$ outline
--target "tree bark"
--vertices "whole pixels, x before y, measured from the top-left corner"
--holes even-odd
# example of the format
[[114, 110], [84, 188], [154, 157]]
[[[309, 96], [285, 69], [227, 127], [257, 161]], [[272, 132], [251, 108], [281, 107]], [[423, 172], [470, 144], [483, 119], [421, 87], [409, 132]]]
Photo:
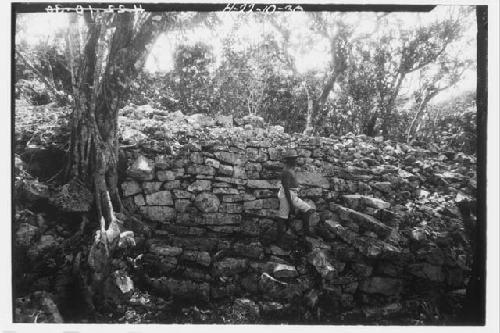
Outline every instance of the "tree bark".
[[[98, 304], [103, 298], [103, 285], [110, 276], [110, 265], [113, 250], [117, 245], [121, 230], [114, 212], [121, 212], [123, 209], [118, 189], [117, 165], [118, 161], [118, 110], [122, 107], [128, 96], [131, 80], [135, 78], [145, 62], [146, 56], [153, 41], [162, 29], [160, 23], [153, 24], [150, 15], [140, 27], [134, 26], [134, 16], [130, 13], [115, 14], [111, 21], [114, 31], [107, 42], [102, 40], [105, 34], [110, 34], [104, 22], [93, 20], [87, 12], [84, 17], [88, 27], [86, 44], [80, 57], [77, 75], [75, 79], [74, 102], [71, 124], [72, 128], [70, 142], [69, 161], [66, 167], [66, 179], [79, 179], [93, 190], [96, 222], [99, 226], [87, 260], [91, 270], [89, 286], [90, 292]], [[77, 41], [80, 31], [74, 23], [71, 40]], [[108, 51], [106, 58], [102, 57], [103, 51]]]
[[435, 91], [426, 93], [426, 94], [424, 98], [419, 105], [418, 109], [407, 131], [406, 137], [406, 141], [409, 142], [413, 136], [416, 125], [419, 120], [423, 115], [426, 109], [428, 103], [439, 91], [437, 90]]

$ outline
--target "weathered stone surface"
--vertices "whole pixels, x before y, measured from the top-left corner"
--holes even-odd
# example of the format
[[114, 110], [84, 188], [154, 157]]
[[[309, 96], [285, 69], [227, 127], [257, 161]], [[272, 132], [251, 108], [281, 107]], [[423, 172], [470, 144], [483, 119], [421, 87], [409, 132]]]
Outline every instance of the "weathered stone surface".
[[196, 180], [188, 186], [188, 191], [197, 192], [209, 191], [211, 189], [212, 183], [210, 180]]
[[179, 199], [190, 199], [193, 197], [194, 197], [192, 193], [188, 191], [177, 189], [172, 190], [174, 198]]
[[203, 164], [204, 160], [203, 158], [203, 154], [200, 152], [191, 152], [190, 155], [190, 160], [192, 163], [199, 164]]
[[236, 153], [230, 152], [215, 152], [214, 154], [217, 159], [222, 162], [225, 163], [233, 165], [242, 165], [247, 162], [247, 157], [243, 154]]
[[210, 176], [215, 175], [215, 170], [213, 167], [205, 165], [190, 165], [187, 169], [187, 171], [185, 171], [189, 174], [200, 175], [208, 175]]
[[356, 223], [361, 227], [374, 232], [378, 235], [384, 238], [388, 237], [391, 233], [392, 229], [373, 217], [339, 205], [331, 203], [330, 205], [330, 209], [338, 214], [341, 220], [348, 221], [352, 221]]
[[168, 205], [173, 205], [173, 201], [172, 199], [171, 192], [169, 191], [162, 191], [151, 194], [145, 195], [146, 203], [149, 205], [161, 206]]
[[371, 207], [377, 209], [386, 209], [390, 208], [390, 204], [384, 201], [377, 198], [370, 197], [362, 195], [343, 195], [342, 198], [349, 208], [356, 210], [362, 210], [366, 207]]
[[170, 170], [158, 170], [156, 174], [157, 179], [160, 181], [175, 180], [176, 176], [174, 172]]
[[324, 188], [327, 189], [330, 187], [330, 183], [326, 177], [319, 173], [307, 172], [297, 172], [296, 176], [299, 183], [305, 186], [318, 187]]
[[382, 277], [371, 277], [361, 282], [359, 288], [362, 291], [369, 294], [382, 294], [387, 296], [396, 295], [400, 294], [402, 290], [403, 286], [402, 280], [398, 279]]
[[344, 227], [338, 222], [331, 220], [326, 220], [324, 225], [328, 230], [341, 238], [341, 239], [355, 248], [361, 253], [367, 257], [372, 258], [386, 257], [397, 258], [401, 255], [401, 250], [397, 247], [377, 239], [369, 238], [360, 235]]
[[182, 213], [186, 212], [188, 208], [192, 206], [192, 204], [191, 200], [183, 199], [177, 199], [179, 200], [175, 200], [174, 204], [175, 208], [177, 211]]
[[275, 198], [271, 198], [267, 199], [260, 199], [252, 201], [248, 201], [244, 202], [244, 209], [246, 210], [261, 209], [278, 209], [279, 207], [279, 199]]
[[217, 226], [208, 226], [207, 228], [212, 231], [215, 232], [219, 233], [230, 234], [239, 233], [241, 229], [240, 226], [230, 225], [219, 225]]
[[321, 188], [307, 188], [305, 189], [301, 189], [299, 194], [301, 198], [302, 197], [308, 197], [315, 198], [322, 197], [323, 195], [323, 189]]
[[124, 196], [130, 196], [141, 192], [141, 188], [139, 184], [136, 181], [132, 180], [128, 180], [130, 181], [126, 181], [121, 184], [122, 191]]
[[159, 191], [162, 184], [162, 182], [156, 182], [144, 181], [146, 182], [142, 182], [142, 189], [145, 194], [150, 194]]
[[210, 254], [208, 252], [204, 251], [197, 251], [185, 250], [180, 257], [181, 260], [185, 260], [197, 263], [201, 265], [206, 267], [210, 266], [211, 260]]
[[290, 299], [302, 295], [303, 291], [303, 287], [299, 284], [291, 283], [286, 283], [278, 280], [274, 278], [267, 273], [262, 273], [259, 280], [259, 288], [263, 294], [264, 297], [272, 299]]
[[373, 270], [373, 267], [365, 264], [359, 263], [354, 263], [352, 266], [353, 270], [361, 277], [368, 277], [372, 274]]
[[216, 169], [219, 169], [220, 167], [220, 162], [212, 158], [206, 158], [205, 161], [205, 165], [210, 166]]
[[231, 203], [238, 202], [247, 201], [251, 201], [255, 200], [255, 196], [248, 194], [244, 194], [224, 195], [222, 199], [223, 202], [227, 202]]
[[382, 192], [386, 193], [390, 193], [392, 190], [392, 186], [391, 182], [375, 182], [370, 185], [374, 187], [374, 188]]
[[146, 205], [146, 202], [144, 196], [142, 194], [138, 194], [134, 196], [134, 203], [138, 206], [142, 206]]
[[437, 282], [442, 282], [445, 280], [445, 276], [442, 270], [441, 266], [437, 266], [426, 263], [417, 263], [409, 266], [408, 269], [411, 274], [415, 276]]
[[206, 270], [193, 267], [184, 267], [180, 265], [178, 267], [178, 271], [181, 271], [182, 276], [187, 279], [198, 281], [208, 281], [212, 280], [210, 275]]
[[243, 205], [236, 203], [226, 203], [224, 202], [220, 205], [219, 210], [221, 213], [238, 214], [243, 212]]
[[247, 184], [247, 180], [238, 178], [230, 177], [215, 177], [215, 180], [218, 181], [225, 182], [230, 184], [239, 185], [243, 185]]
[[280, 186], [280, 181], [278, 180], [259, 180], [249, 179], [247, 183], [248, 188], [265, 189], [278, 189]]
[[168, 190], [179, 189], [181, 187], [180, 180], [175, 180], [171, 181], [167, 181], [162, 185], [162, 189]]
[[220, 261], [214, 263], [214, 274], [217, 276], [232, 276], [243, 272], [247, 270], [248, 266], [248, 260], [246, 259], [229, 258], [225, 258]]
[[205, 301], [209, 300], [210, 293], [210, 289], [209, 284], [205, 282], [199, 283], [187, 280], [178, 280], [171, 278], [163, 277], [158, 278], [150, 278], [150, 283], [156, 288], [167, 292], [176, 297], [191, 299], [200, 299]]
[[183, 250], [182, 249], [182, 248], [166, 245], [157, 242], [155, 243], [153, 242], [149, 247], [150, 252], [151, 252], [158, 255], [165, 256], [177, 256], [181, 254]]
[[165, 206], [141, 206], [140, 209], [141, 213], [151, 220], [156, 221], [163, 222], [172, 220], [175, 216], [175, 210], [173, 207]]
[[338, 274], [337, 270], [333, 266], [330, 262], [327, 255], [325, 251], [320, 249], [315, 249], [308, 255], [307, 259], [310, 264], [314, 266], [316, 270], [321, 276], [323, 278], [327, 280], [331, 280], [337, 276]]
[[233, 116], [231, 115], [226, 116], [222, 115], [217, 115], [215, 119], [216, 123], [221, 126], [226, 127], [232, 127], [233, 125]]
[[215, 213], [207, 213], [200, 217], [196, 218], [195, 220], [197, 224], [212, 225], [226, 225], [239, 224], [241, 221], [241, 214], [237, 214]]
[[17, 245], [24, 246], [30, 246], [34, 241], [39, 232], [39, 228], [27, 223], [21, 223], [19, 226], [18, 230], [16, 232], [16, 241]]
[[233, 177], [236, 178], [246, 179], [247, 177], [246, 171], [243, 167], [239, 166], [234, 166], [233, 171]]
[[153, 174], [153, 170], [154, 168], [153, 163], [143, 156], [139, 155], [132, 165], [127, 169], [127, 173], [131, 178], [139, 180], [152, 180], [154, 175]]
[[239, 191], [235, 188], [229, 188], [217, 187], [219, 188], [214, 188], [213, 191], [214, 194], [234, 195], [238, 195], [239, 193]]
[[195, 199], [194, 203], [197, 208], [204, 213], [213, 213], [218, 211], [220, 204], [220, 202], [217, 196], [212, 193], [208, 192], [204, 192], [199, 194], [198, 194]]
[[398, 315], [399, 314], [403, 311], [403, 307], [401, 303], [393, 303], [379, 307], [365, 307], [363, 308], [363, 312], [367, 319], [368, 318], [381, 318]]
[[238, 242], [236, 243], [235, 243], [233, 247], [233, 251], [238, 255], [251, 258], [258, 259], [262, 259], [264, 255], [264, 249], [261, 243], [259, 242], [252, 242], [248, 244]]
[[264, 162], [268, 159], [267, 155], [262, 149], [254, 148], [247, 148], [246, 153], [247, 156], [249, 161], [254, 162]]
[[298, 273], [295, 267], [289, 265], [281, 264], [277, 264], [274, 269], [273, 272], [273, 276], [277, 278], [293, 278], [298, 276]]
[[219, 163], [220, 165], [218, 169], [218, 174], [225, 176], [233, 176], [233, 170], [234, 172], [233, 166], [226, 165], [222, 164], [221, 165], [219, 161]]

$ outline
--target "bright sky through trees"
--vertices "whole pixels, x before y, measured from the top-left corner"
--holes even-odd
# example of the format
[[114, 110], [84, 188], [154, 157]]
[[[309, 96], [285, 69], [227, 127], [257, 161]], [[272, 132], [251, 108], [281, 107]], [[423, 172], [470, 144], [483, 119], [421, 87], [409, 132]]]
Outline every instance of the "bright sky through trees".
[[[145, 69], [150, 72], [167, 72], [173, 70], [173, 55], [176, 48], [181, 44], [192, 45], [199, 41], [208, 44], [212, 47], [215, 62], [213, 66], [214, 70], [221, 62], [223, 39], [230, 37], [236, 42], [231, 46], [236, 49], [256, 46], [268, 33], [279, 35], [273, 26], [265, 20], [257, 20], [247, 15], [266, 15], [257, 13], [252, 14], [222, 13], [217, 14], [221, 22], [209, 28], [199, 27], [187, 30], [173, 30], [160, 36], [153, 48], [147, 60]], [[303, 73], [310, 71], [315, 72], [320, 72], [325, 70], [329, 64], [330, 54], [329, 42], [325, 37], [315, 34], [308, 29], [307, 21], [311, 19], [304, 13], [276, 13], [273, 15], [286, 15], [286, 21], [291, 31], [289, 52], [294, 58], [297, 71]], [[56, 14], [39, 13], [35, 14], [19, 14], [17, 19], [26, 22], [16, 36], [16, 43], [23, 39], [28, 45], [42, 42], [50, 43], [53, 36], [68, 25], [68, 14]], [[408, 28], [429, 24], [437, 20], [442, 20], [457, 10], [458, 6], [439, 6], [429, 13], [391, 13], [385, 16], [378, 28], [378, 33], [383, 33], [388, 29], [392, 29], [398, 25]], [[476, 60], [476, 43], [475, 39], [476, 29], [475, 21], [471, 19], [467, 24], [468, 28], [463, 38], [449, 46], [449, 52], [455, 52], [459, 58]], [[355, 27], [354, 36], [373, 33], [377, 29], [376, 13], [348, 13], [344, 15], [345, 22]], [[475, 70], [470, 70], [463, 74], [463, 79], [453, 88], [445, 91], [433, 99], [434, 104], [464, 91], [474, 90], [476, 85], [476, 77]], [[418, 73], [413, 73], [406, 78], [402, 91], [411, 90], [417, 81]], [[242, 20], [242, 15], [246, 15], [245, 21], [236, 26], [237, 21]], [[311, 39], [315, 42], [306, 44], [302, 41]]]

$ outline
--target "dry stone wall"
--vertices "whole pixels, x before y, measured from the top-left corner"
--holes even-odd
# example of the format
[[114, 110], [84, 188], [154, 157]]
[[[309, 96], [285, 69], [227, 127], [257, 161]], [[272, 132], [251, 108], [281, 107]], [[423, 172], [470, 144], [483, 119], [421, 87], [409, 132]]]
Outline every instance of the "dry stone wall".
[[[373, 314], [369, 306], [386, 306], [398, 309], [401, 300], [410, 295], [434, 288], [442, 290], [463, 288], [468, 269], [459, 253], [454, 253], [444, 235], [441, 243], [429, 239], [417, 229], [410, 227], [411, 215], [406, 204], [421, 194], [423, 182], [447, 187], [452, 182], [463, 186], [464, 176], [425, 173], [426, 166], [417, 163], [436, 154], [360, 136], [336, 138], [293, 137], [277, 135], [263, 139], [194, 140], [181, 146], [172, 154], [136, 150], [125, 152], [129, 165], [121, 189], [126, 207], [137, 214], [152, 227], [152, 235], [146, 241], [147, 252], [141, 260], [146, 281], [154, 290], [181, 298], [207, 301], [225, 298], [249, 297], [259, 301], [264, 308], [277, 307], [299, 301], [310, 307], [327, 305], [339, 313], [362, 308]], [[286, 149], [294, 149], [298, 155], [300, 196], [315, 206], [319, 217], [313, 222], [314, 235], [303, 238], [301, 218], [293, 219], [286, 233], [279, 235], [277, 225], [279, 179], [282, 155]], [[449, 217], [458, 221], [459, 216]]]

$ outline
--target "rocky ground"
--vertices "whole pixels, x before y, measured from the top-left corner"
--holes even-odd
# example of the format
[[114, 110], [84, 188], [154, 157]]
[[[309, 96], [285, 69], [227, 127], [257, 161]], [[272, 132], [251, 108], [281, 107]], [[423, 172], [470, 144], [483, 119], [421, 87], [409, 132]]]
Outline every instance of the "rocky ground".
[[[474, 205], [476, 184], [476, 157], [456, 152], [352, 135], [329, 138], [315, 138], [286, 134], [280, 126], [267, 126], [257, 117], [235, 120], [229, 117], [186, 116], [144, 106], [127, 106], [120, 113], [121, 151], [125, 161], [136, 160], [139, 154], [156, 165], [149, 183], [159, 182], [157, 190], [137, 182], [140, 194], [131, 187], [123, 187], [123, 197], [130, 197], [139, 210], [134, 216], [123, 217], [128, 227], [136, 232], [136, 247], [122, 251], [113, 263], [117, 274], [107, 305], [95, 312], [84, 289], [86, 284], [86, 258], [92, 239], [92, 222], [81, 216], [91, 207], [91, 194], [77, 182], [60, 187], [49, 181], [59, 170], [68, 136], [67, 130], [68, 110], [64, 108], [36, 107], [18, 103], [16, 108], [15, 213], [12, 229], [14, 234], [14, 260], [15, 322], [221, 323], [435, 324], [452, 324], [457, 322], [469, 270], [471, 249], [469, 241], [474, 215], [463, 216], [466, 207]], [[274, 189], [262, 187], [261, 179], [271, 179], [279, 166], [279, 151], [273, 149], [284, 144], [298, 151], [301, 170], [305, 172], [329, 172], [327, 189], [319, 185], [304, 189], [301, 195], [311, 200], [322, 213], [317, 226], [317, 234], [301, 243], [294, 230], [288, 232], [295, 252], [287, 250], [287, 245], [272, 240], [257, 246], [262, 252], [258, 262], [273, 264], [258, 270], [244, 256], [216, 258], [217, 249], [196, 252], [196, 274], [206, 270], [228, 280], [219, 286], [231, 285], [234, 278], [256, 272], [262, 273], [257, 287], [277, 295], [288, 294], [299, 278], [312, 277], [312, 287], [300, 291], [300, 298], [281, 297], [273, 298], [259, 297], [244, 288], [228, 297], [214, 297], [212, 276], [206, 278], [209, 298], [205, 300], [178, 297], [168, 288], [157, 288], [144, 274], [161, 282], [171, 278], [146, 262], [182, 261], [192, 251], [175, 246], [170, 238], [156, 247], [158, 224], [153, 217], [139, 213], [150, 201], [154, 207], [162, 207], [158, 194], [168, 185], [173, 195], [186, 191], [195, 203], [196, 212], [213, 209], [193, 186], [193, 181], [202, 186], [213, 179], [219, 183], [219, 197], [240, 196], [247, 192], [248, 183], [259, 184], [250, 194], [255, 196]], [[403, 271], [398, 271], [399, 266], [380, 264], [377, 249], [410, 258]], [[267, 145], [250, 151], [252, 161], [245, 162], [242, 175], [238, 176], [239, 163], [228, 149], [247, 149], [263, 142]], [[227, 227], [216, 230], [181, 226], [166, 231], [170, 233], [200, 233], [201, 238], [227, 232]], [[187, 164], [174, 168], [183, 169], [177, 190], [177, 178], [167, 174], [173, 167], [160, 168], [163, 155], [172, 160], [188, 160]], [[274, 206], [260, 207], [267, 200], [265, 194], [262, 199], [254, 197], [242, 202], [241, 215], [253, 214], [252, 208], [273, 210]], [[261, 243], [265, 223], [258, 222], [257, 234], [249, 234]], [[168, 199], [162, 211], [178, 211], [179, 205]], [[179, 290], [190, 287], [186, 281], [169, 280]], [[360, 255], [361, 259], [343, 258], [340, 249]], [[122, 181], [136, 179], [124, 170]], [[337, 285], [354, 271], [356, 278]], [[256, 214], [257, 222], [273, 218]], [[236, 273], [227, 278], [217, 270]], [[330, 311], [332, 305], [342, 311]], [[329, 303], [332, 298], [338, 299], [338, 303]], [[237, 266], [243, 261], [246, 269]]]

